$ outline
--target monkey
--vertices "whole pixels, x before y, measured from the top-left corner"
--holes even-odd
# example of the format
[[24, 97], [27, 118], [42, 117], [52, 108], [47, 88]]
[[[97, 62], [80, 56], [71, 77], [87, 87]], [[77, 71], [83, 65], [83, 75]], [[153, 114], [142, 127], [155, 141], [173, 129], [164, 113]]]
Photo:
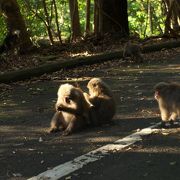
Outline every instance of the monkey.
[[84, 93], [85, 98], [89, 105], [90, 109], [90, 121], [92, 126], [97, 126], [102, 125], [102, 124], [111, 122], [116, 110], [115, 100], [114, 99], [113, 94], [109, 86], [100, 78], [93, 78], [88, 82], [87, 87], [89, 91], [89, 95], [88, 93]]
[[63, 135], [68, 135], [74, 132], [82, 129], [87, 126], [88, 126], [89, 122], [89, 105], [86, 100], [82, 90], [72, 85], [67, 83], [68, 84], [62, 84], [59, 88], [57, 95], [58, 95], [57, 101], [55, 105], [56, 111], [51, 121], [50, 129], [49, 131], [50, 133], [58, 131], [59, 131], [61, 127], [63, 131]]
[[155, 93], [154, 92], [154, 97], [158, 103], [161, 115], [161, 121], [162, 119], [161, 125], [164, 126], [166, 125], [166, 122], [170, 122], [171, 125], [173, 125], [179, 115], [180, 118], [180, 84], [178, 83], [172, 83], [160, 82], [154, 87]]
[[7, 34], [4, 40], [2, 45], [0, 47], [0, 54], [1, 54], [8, 51], [13, 50], [17, 47], [18, 47], [18, 41], [20, 37], [20, 30], [14, 30], [16, 31], [12, 31]]
[[144, 62], [143, 61], [143, 57], [141, 53], [142, 49], [141, 46], [140, 46], [137, 44], [129, 42], [128, 41], [124, 47], [123, 54], [123, 56], [124, 58], [128, 56], [130, 56], [132, 61], [140, 63]]

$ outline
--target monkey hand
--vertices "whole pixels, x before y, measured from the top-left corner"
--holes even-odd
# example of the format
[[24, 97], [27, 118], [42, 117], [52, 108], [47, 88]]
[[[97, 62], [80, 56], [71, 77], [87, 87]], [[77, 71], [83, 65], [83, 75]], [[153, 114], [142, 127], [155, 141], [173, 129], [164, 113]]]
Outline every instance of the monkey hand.
[[71, 134], [71, 131], [70, 131], [66, 129], [66, 130], [63, 131], [62, 136], [67, 136]]
[[59, 131], [61, 131], [57, 128], [50, 128], [48, 131], [48, 133], [55, 133]]

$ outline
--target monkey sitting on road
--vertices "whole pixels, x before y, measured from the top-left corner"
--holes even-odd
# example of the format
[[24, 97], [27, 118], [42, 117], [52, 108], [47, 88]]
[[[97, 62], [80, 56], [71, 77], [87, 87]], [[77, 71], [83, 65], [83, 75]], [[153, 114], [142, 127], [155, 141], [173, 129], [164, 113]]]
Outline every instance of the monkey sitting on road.
[[161, 82], [157, 84], [154, 89], [155, 91], [155, 92], [154, 96], [157, 101], [159, 105], [160, 113], [161, 113], [162, 125], [166, 125], [166, 122], [170, 122], [173, 125], [179, 115], [180, 118], [180, 84], [176, 83], [169, 83]]
[[75, 131], [80, 130], [87, 126], [89, 122], [89, 105], [85, 98], [81, 89], [77, 88], [72, 85], [68, 84], [65, 84], [61, 85], [58, 91], [58, 97], [57, 102], [55, 106], [56, 108], [56, 112], [53, 117], [51, 121], [51, 126], [49, 132], [54, 132], [58, 131], [60, 127], [63, 129], [63, 135], [68, 135]]
[[142, 49], [141, 46], [137, 45], [139, 44], [130, 43], [132, 42], [127, 42], [124, 48], [123, 53], [123, 57], [126, 58], [128, 56], [130, 56], [132, 61], [139, 63], [142, 63], [143, 61], [143, 57], [141, 53]]
[[89, 94], [85, 93], [84, 94], [86, 98], [87, 102], [89, 102], [91, 108], [90, 115], [91, 115], [90, 120], [93, 126], [102, 125], [100, 124], [106, 123], [111, 121], [115, 113], [116, 109], [115, 101], [111, 90], [109, 87], [102, 79], [98, 78], [92, 78], [88, 83], [87, 88], [88, 86], [89, 92]]

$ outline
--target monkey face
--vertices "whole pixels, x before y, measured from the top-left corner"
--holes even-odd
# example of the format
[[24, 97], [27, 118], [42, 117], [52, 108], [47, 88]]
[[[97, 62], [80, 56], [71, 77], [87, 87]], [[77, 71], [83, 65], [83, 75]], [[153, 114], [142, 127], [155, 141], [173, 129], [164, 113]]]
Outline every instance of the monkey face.
[[64, 97], [60, 96], [60, 98], [59, 96], [56, 104], [56, 110], [58, 111], [60, 111], [64, 108], [62, 107], [67, 107], [72, 106], [73, 102], [71, 98], [68, 96]]
[[160, 97], [159, 92], [157, 91], [155, 91], [154, 96], [154, 98], [158, 101]]
[[102, 88], [103, 84], [102, 80], [99, 78], [95, 78], [91, 79], [88, 83], [87, 88], [89, 89], [89, 93], [90, 95], [95, 96], [99, 95]]
[[154, 87], [155, 93], [154, 92], [154, 97], [158, 102], [159, 100], [162, 95], [162, 94], [164, 91], [165, 90], [169, 87], [169, 84], [164, 82], [161, 82], [159, 83]]
[[65, 107], [69, 107], [75, 109], [77, 109], [80, 105], [78, 104], [82, 103], [80, 101], [81, 98], [80, 97], [81, 95], [79, 90], [72, 85], [68, 84], [64, 84], [62, 85], [61, 85], [58, 91], [58, 97], [56, 105], [56, 110], [60, 111]]

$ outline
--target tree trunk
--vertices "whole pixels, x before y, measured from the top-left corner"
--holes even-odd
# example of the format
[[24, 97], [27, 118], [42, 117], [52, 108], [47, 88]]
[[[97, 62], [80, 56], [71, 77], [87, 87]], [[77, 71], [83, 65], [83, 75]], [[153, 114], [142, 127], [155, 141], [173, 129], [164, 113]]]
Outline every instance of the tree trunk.
[[98, 27], [99, 29], [99, 8], [98, 3], [99, 5], [99, 0], [94, 0], [94, 31], [95, 35], [97, 35], [99, 31]]
[[90, 32], [90, 5], [91, 1], [90, 0], [86, 0], [86, 34], [87, 36]]
[[49, 18], [48, 9], [47, 11], [46, 1], [44, 0], [42, 0], [44, 11], [45, 15], [46, 23], [47, 30], [50, 42], [51, 45], [54, 44], [53, 36], [51, 30], [51, 18]]
[[2, 11], [6, 21], [8, 33], [12, 33], [13, 31], [18, 30], [20, 31], [19, 42], [20, 53], [21, 52], [26, 52], [27, 50], [28, 49], [32, 47], [32, 42], [31, 42], [29, 34], [28, 34], [24, 19], [23, 18], [20, 12], [20, 9], [18, 4], [16, 0], [1, 0], [0, 3], [1, 11]]
[[58, 13], [57, 9], [56, 2], [57, 1], [53, 0], [54, 7], [55, 13], [55, 18], [56, 24], [58, 35], [59, 40], [62, 45], [61, 33], [58, 20]]
[[152, 17], [152, 13], [151, 2], [152, 1], [148, 0], [148, 13], [149, 23], [150, 31], [150, 35], [154, 34], [153, 33], [153, 26]]
[[80, 20], [79, 19], [78, 3], [77, 0], [69, 0], [69, 5], [70, 13], [71, 21], [72, 37], [72, 41], [74, 41], [78, 40], [81, 36]]
[[178, 36], [178, 32], [180, 27], [180, 23], [178, 23], [178, 21], [180, 18], [180, 9], [179, 11], [180, 4], [179, 0], [164, 0], [165, 6], [166, 4], [167, 12], [165, 23], [165, 30], [164, 34], [167, 35], [169, 35]]
[[[106, 33], [114, 34], [118, 34], [120, 36], [128, 36], [129, 34], [128, 20], [127, 7], [127, 0], [96, 0], [96, 5], [98, 8], [98, 17], [99, 15], [98, 22], [98, 26], [100, 26], [95, 28], [99, 29], [100, 34], [102, 35]], [[97, 12], [96, 15], [97, 17]], [[97, 22], [96, 23], [97, 25]]]

